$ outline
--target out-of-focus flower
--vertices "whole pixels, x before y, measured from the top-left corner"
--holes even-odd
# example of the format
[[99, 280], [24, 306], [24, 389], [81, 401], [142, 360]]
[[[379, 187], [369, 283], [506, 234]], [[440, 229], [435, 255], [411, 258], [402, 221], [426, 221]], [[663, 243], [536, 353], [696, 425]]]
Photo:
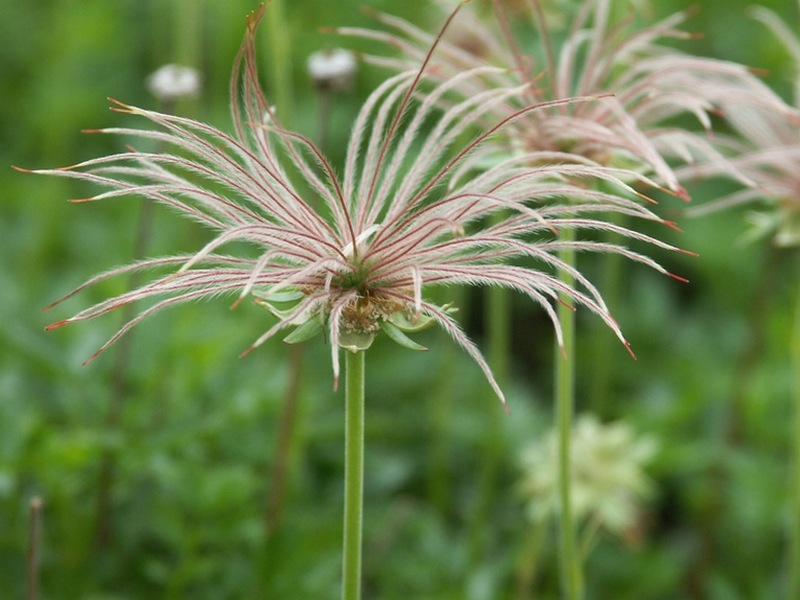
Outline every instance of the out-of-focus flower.
[[[785, 104], [779, 96], [767, 88], [756, 94], [728, 97], [721, 105], [722, 113], [732, 129], [732, 135], [717, 135], [716, 144], [749, 185], [724, 197], [692, 209], [691, 214], [696, 216], [739, 205], [750, 205], [762, 200], [770, 206], [767, 210], [754, 210], [747, 216], [751, 227], [747, 237], [751, 239], [770, 238], [779, 246], [800, 246], [800, 41], [778, 16], [763, 7], [756, 7], [751, 11], [754, 17], [768, 26], [775, 38], [783, 44], [793, 62], [795, 98], [795, 107]], [[684, 171], [686, 176], [702, 179], [725, 176], [718, 164], [688, 166]]]
[[[546, 18], [541, 0], [527, 0], [528, 23], [515, 15], [513, 25], [503, 1], [491, 0], [496, 17], [493, 26], [469, 11], [463, 12], [447, 40], [438, 47], [431, 66], [444, 79], [460, 71], [486, 65], [503, 67], [503, 71], [464, 81], [459, 89], [467, 98], [490, 87], [529, 83], [526, 94], [494, 107], [490, 118], [500, 118], [517, 110], [520, 104], [561, 99], [573, 96], [613, 94], [599, 102], [572, 104], [530, 114], [525, 120], [518, 120], [505, 131], [518, 150], [548, 149], [585, 157], [604, 165], [614, 165], [653, 174], [664, 185], [681, 196], [685, 192], [667, 161], [693, 162], [697, 159], [724, 165], [724, 160], [704, 136], [672, 125], [674, 118], [692, 114], [707, 131], [719, 103], [736, 95], [759, 95], [764, 88], [745, 66], [725, 61], [686, 55], [660, 41], [692, 37], [677, 27], [686, 19], [686, 13], [678, 13], [648, 27], [634, 27], [634, 17], [619, 23], [611, 22], [611, 0], [586, 0], [579, 4], [570, 25], [564, 32]], [[408, 21], [377, 12], [375, 17], [394, 31], [381, 31], [359, 28], [340, 28], [341, 33], [381, 40], [401, 50], [401, 58], [369, 57], [372, 62], [396, 69], [419, 63], [430, 43], [431, 35]], [[539, 59], [528, 53], [531, 39], [540, 41]]]
[[[441, 104], [459, 85], [497, 70], [488, 66], [462, 72], [447, 80], [429, 77], [428, 63], [386, 79], [367, 99], [355, 121], [341, 177], [313, 143], [301, 135], [283, 128], [259, 87], [254, 38], [264, 7], [249, 17], [247, 33], [230, 80], [234, 135], [197, 121], [116, 103], [116, 111], [150, 120], [158, 129], [110, 128], [101, 131], [165, 143], [170, 151], [154, 153], [129, 150], [69, 167], [35, 172], [77, 179], [108, 188], [84, 201], [108, 200], [135, 194], [168, 206], [216, 231], [216, 237], [195, 253], [145, 260], [95, 276], [66, 297], [111, 277], [143, 270], [155, 273], [151, 282], [100, 302], [49, 328], [97, 317], [133, 302], [152, 301], [100, 348], [95, 356], [143, 319], [168, 306], [222, 295], [253, 296], [279, 319], [253, 343], [251, 349], [284, 330], [294, 328], [285, 341], [300, 342], [323, 330], [330, 344], [334, 375], [338, 378], [340, 346], [353, 351], [366, 349], [380, 330], [407, 347], [421, 348], [401, 331], [438, 323], [481, 367], [500, 399], [504, 398], [480, 352], [455, 321], [450, 308], [429, 302], [422, 291], [427, 286], [502, 286], [516, 290], [544, 308], [561, 340], [561, 328], [552, 305], [558, 298], [590, 308], [627, 344], [597, 289], [582, 274], [557, 256], [567, 246], [579, 251], [617, 253], [669, 274], [651, 259], [621, 246], [584, 240], [564, 241], [555, 234], [560, 230], [612, 230], [630, 238], [670, 249], [669, 245], [630, 229], [612, 225], [593, 217], [601, 202], [605, 209], [663, 223], [636, 196], [628, 182], [649, 184], [643, 176], [586, 162], [565, 164], [531, 153], [497, 159], [490, 168], [474, 172], [474, 162], [485, 162], [495, 149], [487, 140], [531, 113], [579, 100], [568, 100], [525, 107], [480, 130], [468, 143], [463, 140], [497, 105], [526, 93], [527, 86], [488, 88], [469, 98], [455, 97], [445, 111]], [[569, 286], [555, 275], [564, 270], [576, 281]], [[596, 180], [609, 184], [604, 192], [584, 184]]]
[[354, 54], [347, 50], [339, 48], [332, 48], [315, 52], [308, 57], [307, 64], [308, 73], [317, 88], [335, 91], [347, 91], [352, 88], [357, 69], [357, 64]]
[[[573, 426], [570, 451], [572, 486], [572, 508], [576, 519], [591, 528], [601, 527], [613, 534], [622, 534], [635, 524], [640, 511], [639, 504], [653, 492], [653, 484], [645, 472], [645, 465], [656, 455], [657, 445], [652, 437], [638, 436], [627, 423], [621, 422], [602, 424], [593, 415], [581, 415]], [[560, 514], [558, 487], [558, 440], [556, 431], [552, 431], [540, 441], [524, 449], [521, 455], [522, 476], [518, 488], [525, 501], [529, 518], [536, 523], [543, 523]]]
[[173, 101], [183, 98], [193, 97], [200, 93], [201, 85], [201, 76], [197, 70], [189, 67], [173, 64], [168, 64], [161, 67], [149, 76], [146, 83], [149, 90], [157, 99], [164, 101]]

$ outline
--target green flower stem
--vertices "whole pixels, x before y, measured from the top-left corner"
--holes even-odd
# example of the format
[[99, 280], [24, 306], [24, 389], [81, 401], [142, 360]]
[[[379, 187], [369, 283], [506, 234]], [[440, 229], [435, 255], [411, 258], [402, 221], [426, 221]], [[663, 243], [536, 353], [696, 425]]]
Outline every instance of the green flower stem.
[[[559, 465], [559, 488], [560, 520], [559, 527], [562, 586], [566, 600], [577, 600], [583, 597], [583, 588], [582, 571], [576, 543], [576, 529], [573, 515], [571, 497], [571, 473], [570, 444], [571, 424], [574, 407], [575, 353], [575, 317], [573, 309], [564, 302], [558, 305], [558, 313], [563, 335], [563, 348], [556, 347], [555, 411], [558, 431]], [[560, 257], [567, 265], [574, 266], [576, 258], [573, 248], [563, 248], [560, 253]], [[568, 242], [574, 240], [576, 236], [572, 230], [562, 230], [561, 241]], [[573, 277], [563, 271], [560, 275], [560, 280], [567, 285], [573, 285]]]
[[535, 522], [529, 529], [522, 541], [522, 545], [517, 565], [516, 577], [517, 595], [517, 600], [531, 600], [535, 597], [534, 586], [540, 565], [541, 554], [547, 535], [547, 528]]
[[292, 57], [290, 51], [292, 47], [291, 38], [291, 27], [286, 14], [286, 3], [282, 0], [272, 0], [269, 5], [269, 17], [265, 22], [268, 32], [266, 39], [268, 46], [267, 54], [270, 58], [270, 68], [268, 73], [270, 94], [270, 102], [275, 106], [277, 117], [285, 128], [291, 120], [293, 111], [292, 66]]
[[173, 49], [174, 59], [177, 63], [197, 68], [202, 64], [203, 32], [203, 4], [194, 0], [181, 0], [173, 4], [174, 12], [172, 20], [174, 24], [174, 45]]
[[300, 406], [305, 344], [291, 345], [287, 382], [282, 401], [281, 411], [278, 420], [275, 450], [275, 460], [270, 471], [268, 491], [265, 503], [265, 533], [267, 537], [274, 535], [280, 529], [290, 473], [289, 465], [292, 459], [293, 448], [297, 445], [298, 415]]
[[345, 469], [345, 490], [342, 600], [358, 600], [360, 595], [362, 548], [363, 494], [364, 436], [364, 405], [365, 393], [364, 378], [365, 360], [364, 351], [346, 352], [346, 386]]
[[[486, 524], [492, 507], [497, 486], [497, 476], [503, 453], [502, 422], [503, 412], [496, 402], [485, 403], [484, 411], [485, 425], [478, 483], [478, 493], [470, 524], [470, 564], [476, 568], [484, 559], [483, 554], [487, 541], [487, 535], [491, 530]], [[484, 321], [487, 325], [488, 347], [487, 360], [499, 384], [503, 389], [508, 381], [510, 357], [511, 317], [511, 297], [508, 290], [503, 288], [488, 288], [485, 295], [486, 303], [485, 317]]]
[[790, 437], [793, 446], [792, 451], [792, 484], [790, 496], [790, 512], [791, 518], [789, 546], [789, 585], [787, 598], [792, 599], [800, 598], [800, 286], [799, 286], [791, 347], [791, 351], [794, 380], [794, 426]]
[[[591, 394], [587, 399], [591, 411], [602, 418], [609, 416], [610, 397], [613, 374], [615, 351], [618, 340], [608, 332], [599, 328], [605, 325], [596, 321], [593, 325], [597, 330], [590, 340], [591, 364], [586, 365], [591, 381], [587, 388], [591, 390]], [[618, 253], [606, 253], [601, 256], [601, 281], [604, 299], [609, 306], [618, 306], [624, 287], [624, 258]], [[609, 222], [623, 228], [631, 218], [626, 215], [610, 214]], [[604, 240], [610, 244], [624, 245], [624, 237], [616, 232], [608, 232]]]

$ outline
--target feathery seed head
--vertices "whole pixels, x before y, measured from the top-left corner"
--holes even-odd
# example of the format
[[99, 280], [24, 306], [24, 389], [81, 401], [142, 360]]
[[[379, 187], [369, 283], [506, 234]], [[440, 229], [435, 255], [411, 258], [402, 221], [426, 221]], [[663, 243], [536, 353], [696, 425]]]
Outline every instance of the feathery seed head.
[[[452, 29], [458, 32], [440, 43], [432, 62], [443, 79], [462, 71], [489, 65], [502, 68], [479, 78], [465, 79], [457, 88], [466, 98], [496, 86], [526, 85], [525, 93], [510, 97], [487, 112], [488, 119], [499, 119], [526, 104], [566, 99], [575, 96], [608, 96], [601, 102], [559, 104], [547, 110], [533, 112], [509, 126], [505, 132], [512, 146], [530, 152], [562, 152], [564, 159], [578, 155], [603, 165], [634, 169], [651, 175], [677, 195], [686, 195], [668, 161], [691, 162], [710, 155], [717, 160], [721, 159], [704, 135], [672, 126], [672, 118], [693, 114], [706, 131], [711, 129], [712, 115], [724, 99], [741, 94], [759, 94], [759, 84], [746, 67], [733, 63], [689, 56], [660, 43], [664, 39], [685, 39], [693, 36], [677, 28], [689, 14], [683, 11], [647, 27], [637, 27], [632, 16], [614, 23], [610, 0], [585, 0], [578, 5], [569, 24], [562, 25], [547, 18], [545, 1], [525, 0], [528, 19], [519, 19], [502, 0], [487, 0], [496, 16], [492, 25], [473, 11], [463, 11]], [[376, 15], [389, 31], [342, 28], [341, 33], [381, 40], [400, 50], [401, 58], [369, 57], [374, 63], [398, 70], [419, 62], [434, 37], [409, 22], [387, 14]], [[531, 49], [528, 38], [537, 39], [539, 47]]]
[[790, 106], [765, 84], [756, 80], [747, 93], [733, 94], [720, 99], [721, 114], [730, 126], [731, 135], [717, 135], [714, 141], [726, 161], [709, 161], [683, 168], [684, 176], [698, 179], [733, 176], [745, 186], [724, 197], [697, 207], [690, 211], [695, 216], [739, 205], [748, 205], [764, 200], [768, 207], [748, 215], [752, 228], [748, 235], [750, 239], [770, 238], [779, 246], [800, 246], [800, 40], [777, 15], [762, 7], [752, 9], [752, 16], [767, 26], [786, 49], [795, 71], [795, 106]]
[[[88, 200], [106, 200], [133, 195], [161, 203], [215, 231], [216, 237], [192, 254], [148, 259], [95, 276], [66, 297], [108, 278], [145, 270], [154, 274], [150, 282], [91, 306], [52, 327], [94, 318], [133, 302], [151, 301], [98, 351], [97, 355], [137, 323], [165, 307], [218, 295], [252, 296], [278, 319], [245, 353], [281, 332], [291, 329], [285, 341], [296, 344], [324, 331], [329, 342], [335, 381], [339, 375], [339, 347], [354, 351], [367, 348], [379, 331], [408, 348], [424, 349], [404, 334], [436, 323], [479, 364], [499, 398], [504, 397], [482, 355], [453, 318], [454, 309], [429, 302], [423, 292], [427, 286], [503, 286], [530, 297], [551, 318], [559, 342], [562, 335], [553, 302], [583, 305], [600, 317], [627, 346], [600, 293], [581, 272], [559, 259], [560, 250], [614, 252], [666, 273], [653, 259], [619, 245], [582, 239], [560, 240], [561, 230], [613, 231], [631, 239], [667, 249], [671, 246], [633, 230], [604, 222], [597, 212], [616, 212], [651, 220], [662, 221], [638, 200], [632, 185], [653, 183], [639, 173], [601, 166], [588, 160], [566, 162], [556, 154], [538, 164], [524, 156], [499, 155], [489, 140], [531, 113], [582, 100], [568, 99], [522, 107], [487, 126], [484, 118], [495, 106], [526, 94], [526, 87], [495, 87], [466, 98], [452, 94], [458, 86], [484, 77], [494, 69], [479, 66], [443, 80], [430, 74], [429, 59], [442, 34], [433, 39], [421, 65], [390, 77], [367, 98], [353, 125], [341, 177], [309, 138], [285, 129], [258, 85], [254, 37], [264, 6], [249, 17], [247, 32], [234, 66], [231, 87], [233, 135], [198, 121], [113, 102], [116, 112], [148, 120], [155, 128], [114, 127], [102, 130], [164, 145], [167, 151], [151, 152], [132, 149], [65, 168], [35, 171], [96, 184], [105, 189]], [[612, 192], [581, 184], [591, 180], [604, 181]], [[575, 284], [564, 283], [554, 273], [567, 272]], [[242, 242], [255, 250], [248, 255], [240, 252]], [[463, 142], [467, 133], [477, 132], [470, 142]]]

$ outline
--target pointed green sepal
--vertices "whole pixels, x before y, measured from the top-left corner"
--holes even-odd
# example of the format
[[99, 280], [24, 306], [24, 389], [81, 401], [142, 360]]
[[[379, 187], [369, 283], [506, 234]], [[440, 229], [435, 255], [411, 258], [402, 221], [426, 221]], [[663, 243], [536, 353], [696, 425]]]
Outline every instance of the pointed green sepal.
[[423, 330], [434, 324], [435, 320], [431, 317], [420, 313], [416, 315], [405, 311], [399, 311], [390, 315], [389, 320], [384, 322], [394, 325], [396, 329], [409, 332], [415, 332]]
[[290, 334], [285, 337], [283, 341], [286, 343], [291, 344], [301, 343], [310, 340], [321, 332], [323, 328], [321, 320], [316, 317], [312, 317], [304, 322], [293, 330]]
[[300, 290], [288, 290], [281, 292], [277, 292], [273, 294], [268, 294], [262, 297], [264, 300], [270, 303], [280, 303], [295, 302], [300, 300], [305, 296]]
[[272, 305], [269, 301], [263, 298], [257, 298], [255, 301], [256, 304], [264, 308], [270, 312], [274, 316], [281, 320], [289, 318], [292, 314], [292, 310], [290, 309], [281, 310]]
[[400, 345], [411, 350], [422, 351], [427, 351], [427, 348], [417, 343], [406, 335], [394, 324], [388, 321], [382, 321], [381, 326], [382, 330], [386, 333], [391, 340]]
[[339, 347], [354, 353], [360, 351], [367, 350], [371, 345], [375, 337], [375, 333], [369, 332], [341, 332], [339, 338]]

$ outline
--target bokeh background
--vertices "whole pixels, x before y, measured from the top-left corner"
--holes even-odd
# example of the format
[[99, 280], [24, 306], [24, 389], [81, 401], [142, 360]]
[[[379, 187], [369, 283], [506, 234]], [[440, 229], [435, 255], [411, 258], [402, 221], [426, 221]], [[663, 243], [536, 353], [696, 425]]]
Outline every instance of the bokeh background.
[[[228, 77], [252, 0], [0, 0], [0, 407], [0, 599], [25, 598], [30, 500], [42, 498], [40, 598], [108, 600], [151, 598], [327, 599], [337, 597], [340, 565], [343, 450], [343, 395], [333, 392], [327, 347], [318, 339], [296, 352], [276, 340], [241, 360], [236, 356], [272, 323], [263, 309], [245, 303], [231, 312], [229, 299], [167, 311], [135, 328], [123, 362], [111, 350], [86, 367], [80, 365], [120, 326], [119, 314], [45, 334], [44, 326], [125, 287], [124, 280], [103, 284], [44, 314], [41, 309], [94, 274], [131, 260], [142, 206], [132, 198], [82, 206], [65, 202], [91, 193], [75, 182], [14, 172], [11, 165], [31, 168], [61, 166], [122, 149], [121, 138], [80, 133], [84, 130], [132, 123], [109, 109], [108, 96], [143, 107], [159, 108], [145, 86], [146, 76], [168, 61], [197, 67], [205, 82], [199, 98], [178, 102], [175, 111], [228, 129]], [[800, 274], [795, 256], [764, 241], [745, 241], [747, 208], [689, 220], [678, 200], [664, 199], [661, 209], [684, 229], [669, 240], [700, 255], [665, 254], [658, 259], [691, 282], [683, 285], [633, 264], [612, 277], [588, 258], [583, 267], [596, 277], [638, 358], [634, 362], [597, 321], [579, 313], [578, 409], [629, 426], [658, 441], [659, 452], [647, 469], [656, 490], [641, 508], [636, 527], [621, 538], [602, 535], [587, 561], [587, 595], [595, 599], [777, 598], [784, 583], [791, 403], [790, 333]], [[552, 333], [541, 313], [522, 298], [513, 299], [513, 361], [506, 382], [512, 416], [503, 414], [476, 367], [437, 330], [419, 336], [431, 351], [421, 356], [380, 339], [368, 356], [365, 569], [365, 599], [557, 598], [555, 538], [543, 543], [534, 595], [517, 589], [530, 527], [518, 488], [520, 451], [551, 428]], [[350, 123], [362, 101], [385, 73], [362, 66], [352, 92], [335, 94], [326, 125], [321, 122], [322, 99], [306, 76], [307, 55], [329, 46], [367, 47], [320, 31], [321, 26], [376, 24], [359, 9], [363, 3], [436, 28], [443, 14], [422, 0], [274, 0], [259, 36], [265, 87], [285, 123], [318, 140], [324, 133], [332, 161], [341, 161]], [[792, 73], [787, 58], [765, 29], [749, 20], [743, 0], [700, 0], [687, 28], [705, 35], [680, 45], [687, 52], [734, 60], [765, 69], [765, 79], [785, 96]], [[206, 233], [158, 208], [146, 252], [152, 256], [201, 246]], [[487, 338], [482, 294], [455, 292], [466, 329], [482, 346]], [[798, 27], [796, 3], [774, 0], [761, 2]], [[658, 0], [641, 14], [664, 17], [690, 3]], [[696, 203], [713, 199], [726, 189], [712, 185], [692, 190]], [[295, 401], [285, 399], [296, 384]]]

